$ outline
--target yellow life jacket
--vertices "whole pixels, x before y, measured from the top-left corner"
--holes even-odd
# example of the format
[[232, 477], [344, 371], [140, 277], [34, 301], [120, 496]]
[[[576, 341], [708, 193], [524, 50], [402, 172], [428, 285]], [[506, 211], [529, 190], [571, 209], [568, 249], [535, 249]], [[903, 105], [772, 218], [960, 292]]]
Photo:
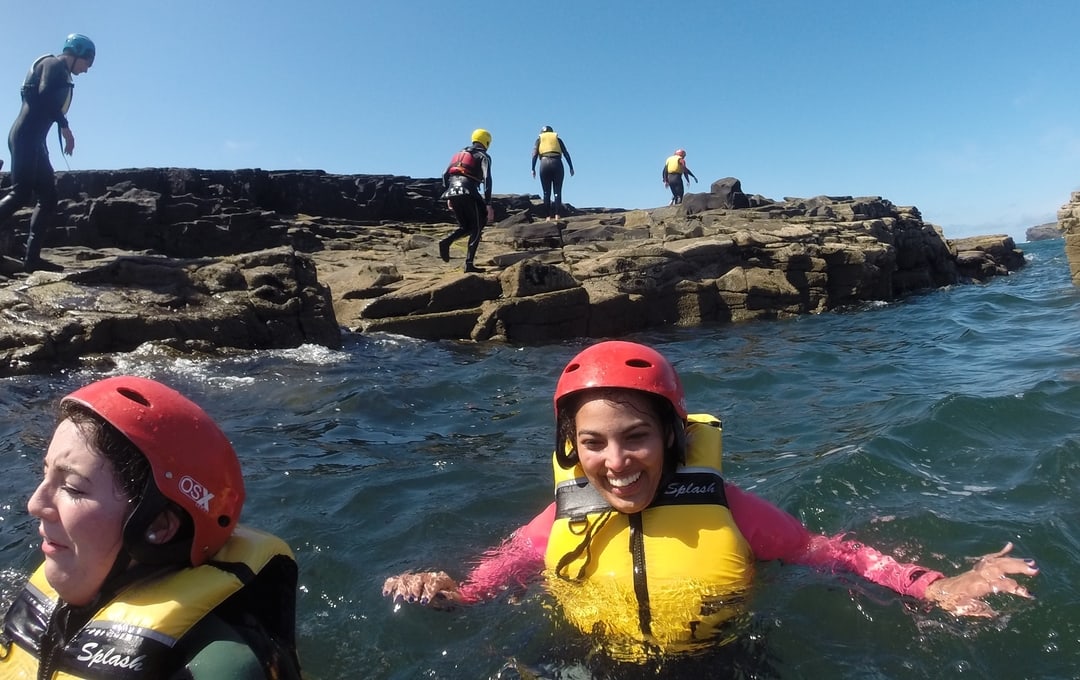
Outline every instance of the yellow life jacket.
[[559, 142], [558, 137], [556, 132], [542, 132], [539, 136], [538, 154], [542, 156], [549, 155], [561, 155], [561, 148]]
[[[208, 563], [133, 583], [100, 609], [59, 651], [50, 680], [144, 678], [168, 677], [181, 666], [176, 644], [202, 620], [227, 599], [244, 588], [273, 561], [286, 560], [292, 565], [293, 582], [286, 587], [295, 588], [295, 563], [287, 545], [272, 535], [240, 525], [226, 544]], [[36, 680], [38, 672], [41, 638], [58, 603], [58, 595], [46, 580], [43, 566], [36, 570], [6, 614], [0, 648], [0, 677], [12, 680]], [[282, 613], [292, 617], [294, 611]]]
[[596, 635], [614, 656], [634, 659], [653, 650], [664, 652], [687, 650], [716, 639], [718, 625], [743, 611], [740, 603], [753, 578], [753, 555], [728, 509], [721, 475], [722, 437], [720, 421], [709, 415], [690, 415], [687, 423], [687, 460], [663, 486], [648, 509], [630, 516], [612, 510], [587, 480], [579, 464], [568, 471], [554, 461], [556, 516], [546, 551], [547, 583], [569, 622], [583, 632]]
[[682, 159], [679, 155], [671, 155], [666, 161], [666, 169], [669, 174], [678, 174], [683, 172], [683, 167], [681, 163]]

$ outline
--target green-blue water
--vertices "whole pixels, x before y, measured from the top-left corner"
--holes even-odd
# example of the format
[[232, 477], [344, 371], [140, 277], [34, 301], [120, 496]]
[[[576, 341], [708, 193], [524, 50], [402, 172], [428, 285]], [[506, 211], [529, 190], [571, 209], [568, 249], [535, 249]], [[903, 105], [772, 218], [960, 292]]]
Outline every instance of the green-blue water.
[[[778, 322], [640, 334], [675, 361], [687, 389], [691, 409], [723, 416], [728, 478], [794, 513], [815, 531], [850, 534], [902, 558], [953, 573], [1011, 539], [1019, 555], [1036, 557], [1043, 573], [1029, 584], [1037, 600], [994, 599], [1002, 614], [996, 621], [958, 620], [847, 576], [767, 563], [760, 569], [750, 628], [740, 641], [701, 660], [677, 660], [638, 672], [589, 657], [587, 646], [560, 623], [539, 587], [513, 603], [502, 601], [447, 613], [409, 607], [397, 610], [379, 594], [384, 578], [410, 568], [440, 568], [462, 576], [472, 558], [535, 515], [550, 497], [551, 397], [557, 372], [583, 344], [526, 347], [430, 343], [395, 337], [356, 337], [339, 353], [313, 347], [199, 362], [145, 352], [119, 357], [120, 370], [163, 379], [191, 396], [218, 418], [240, 452], [250, 488], [243, 521], [274, 531], [292, 545], [300, 563], [299, 626], [301, 660], [310, 678], [728, 677], [989, 678], [1072, 678], [1080, 676], [1080, 302], [1058, 240], [1025, 245], [1029, 267], [987, 285], [960, 286], [891, 304]], [[40, 557], [35, 523], [25, 512], [25, 499], [36, 484], [57, 398], [101, 374], [81, 372], [0, 380], [0, 453], [6, 473], [0, 480], [0, 594], [5, 604]]]

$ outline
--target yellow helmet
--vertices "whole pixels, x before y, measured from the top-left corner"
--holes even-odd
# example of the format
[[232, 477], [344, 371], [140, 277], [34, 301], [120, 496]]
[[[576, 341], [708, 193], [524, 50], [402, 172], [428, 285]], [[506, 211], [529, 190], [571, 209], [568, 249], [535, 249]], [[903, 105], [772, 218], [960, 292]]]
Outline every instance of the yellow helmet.
[[471, 142], [478, 142], [482, 144], [485, 149], [489, 148], [491, 143], [492, 137], [491, 133], [485, 129], [477, 129], [472, 133]]

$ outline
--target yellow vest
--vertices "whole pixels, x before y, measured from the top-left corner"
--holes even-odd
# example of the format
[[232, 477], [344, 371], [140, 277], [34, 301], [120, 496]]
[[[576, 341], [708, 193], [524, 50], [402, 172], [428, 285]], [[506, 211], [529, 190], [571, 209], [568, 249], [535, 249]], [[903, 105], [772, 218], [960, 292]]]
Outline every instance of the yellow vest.
[[[210, 563], [169, 573], [163, 577], [135, 583], [121, 591], [115, 599], [103, 606], [60, 652], [61, 660], [49, 680], [64, 680], [78, 678], [165, 677], [178, 670], [179, 660], [174, 652], [177, 644], [195, 625], [232, 595], [239, 591], [275, 557], [284, 556], [292, 560], [291, 552], [286, 544], [272, 535], [240, 525]], [[5, 618], [0, 660], [0, 678], [15, 680], [35, 680], [38, 673], [40, 638], [58, 601], [58, 594], [46, 581], [43, 565], [35, 571]]]
[[669, 174], [679, 174], [683, 172], [683, 168], [681, 162], [682, 158], [677, 155], [671, 155], [666, 162], [666, 169]]
[[[614, 512], [587, 480], [579, 465], [567, 471], [554, 461], [557, 512], [546, 552], [547, 586], [559, 602], [568, 621], [583, 632], [597, 635], [615, 656], [633, 659], [656, 649], [665, 652], [691, 649], [716, 638], [718, 625], [742, 612], [741, 597], [752, 583], [754, 557], [727, 507], [721, 474], [722, 436], [720, 421], [709, 415], [690, 415], [687, 427], [687, 460], [665, 484], [651, 506], [635, 516]], [[634, 559], [634, 533], [641, 534], [641, 557]], [[644, 567], [644, 583], [635, 583], [635, 561]]]
[[544, 132], [539, 135], [539, 140], [538, 153], [541, 155], [556, 154], [561, 155], [561, 149], [558, 138], [557, 133], [553, 132]]

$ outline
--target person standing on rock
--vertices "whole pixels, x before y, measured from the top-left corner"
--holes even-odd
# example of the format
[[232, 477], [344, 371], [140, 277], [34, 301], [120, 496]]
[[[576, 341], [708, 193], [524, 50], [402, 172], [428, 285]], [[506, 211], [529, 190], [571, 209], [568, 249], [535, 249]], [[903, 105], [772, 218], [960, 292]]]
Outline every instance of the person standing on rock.
[[[492, 188], [491, 159], [487, 152], [493, 136], [485, 129], [476, 129], [472, 134], [471, 145], [454, 154], [443, 175], [444, 192], [439, 199], [446, 200], [458, 224], [458, 228], [438, 244], [440, 258], [445, 262], [449, 262], [449, 252], [452, 242], [464, 236], [469, 236], [464, 271], [468, 273], [481, 271], [474, 266], [475, 255], [480, 242], [483, 227], [494, 219], [494, 212], [491, 203]], [[479, 191], [482, 185], [485, 191]]]
[[684, 194], [684, 175], [692, 177], [695, 182], [699, 181], [686, 165], [685, 160], [686, 152], [682, 149], [678, 149], [666, 160], [662, 175], [664, 185], [670, 188], [672, 195], [669, 205], [681, 204]]
[[75, 139], [65, 116], [71, 101], [74, 87], [72, 77], [87, 72], [93, 64], [97, 52], [94, 43], [85, 35], [73, 33], [67, 37], [61, 55], [43, 55], [32, 64], [21, 89], [22, 107], [9, 133], [9, 148], [11, 155], [11, 191], [0, 202], [0, 233], [14, 228], [5, 223], [36, 195], [37, 203], [31, 218], [24, 258], [25, 272], [40, 270], [61, 271], [61, 266], [41, 259], [40, 254], [46, 232], [54, 220], [57, 198], [54, 172], [49, 159], [46, 137], [53, 124], [57, 123], [63, 144], [62, 153], [69, 155], [74, 151]]
[[575, 175], [571, 157], [564, 143], [551, 126], [544, 126], [541, 131], [534, 145], [532, 156], [532, 177], [536, 178], [536, 168], [538, 157], [540, 161], [540, 177], [543, 195], [546, 221], [552, 220], [551, 201], [553, 189], [555, 205], [554, 219], [558, 221], [562, 206], [562, 186], [564, 179], [564, 170], [562, 159], [565, 157], [571, 176]]

